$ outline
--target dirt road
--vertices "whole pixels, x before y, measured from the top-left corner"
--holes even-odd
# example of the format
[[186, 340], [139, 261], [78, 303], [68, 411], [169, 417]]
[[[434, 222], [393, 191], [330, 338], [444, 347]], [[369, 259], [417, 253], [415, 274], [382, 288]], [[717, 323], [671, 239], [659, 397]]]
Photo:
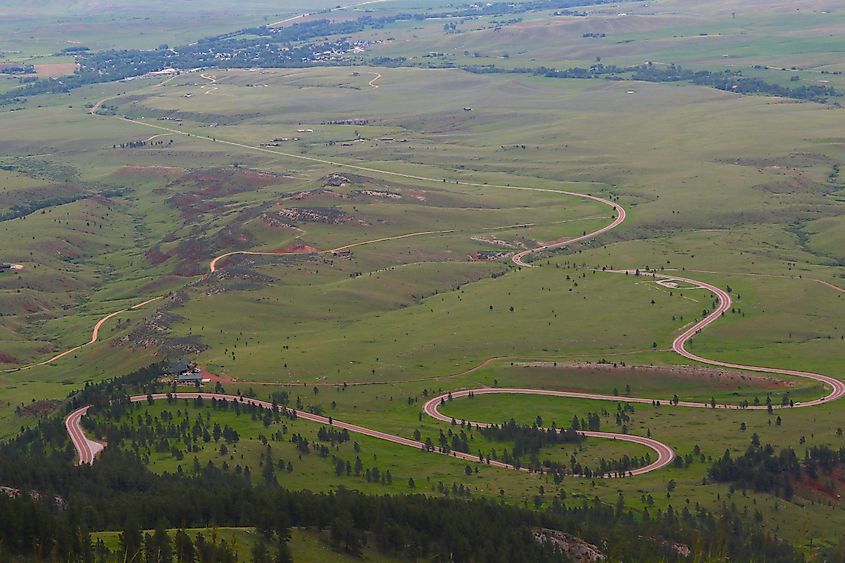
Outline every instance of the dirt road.
[[[796, 404], [790, 408], [807, 407], [829, 402], [845, 395], [845, 384], [833, 378], [815, 373], [730, 363], [706, 358], [688, 351], [685, 347], [695, 335], [721, 317], [731, 307], [731, 298], [728, 292], [705, 282], [668, 274], [646, 272], [638, 277], [647, 279], [684, 282], [712, 292], [718, 300], [718, 306], [701, 320], [693, 324], [673, 341], [673, 350], [684, 357], [697, 362], [728, 368], [803, 377], [820, 382], [831, 387], [831, 392], [823, 398]], [[488, 184], [457, 181], [456, 184], [468, 186], [555, 193], [589, 199], [611, 207], [615, 214], [611, 223], [595, 231], [563, 241], [539, 246], [516, 254], [512, 259], [518, 266], [531, 267], [525, 259], [533, 254], [566, 246], [599, 236], [620, 225], [627, 217], [623, 207], [609, 200], [597, 196], [554, 189]], [[433, 398], [424, 405], [424, 413], [438, 420], [451, 422], [451, 418], [439, 412], [439, 406], [450, 398], [497, 393], [543, 395], [641, 403], [653, 403], [655, 399], [609, 396], [597, 394], [512, 388], [502, 389], [483, 388], [457, 391]], [[438, 179], [381, 170], [359, 165], [340, 163], [325, 159], [292, 154], [198, 135], [194, 137], [255, 151], [384, 175], [437, 183]], [[671, 446], [650, 438], [617, 433], [583, 432], [585, 436], [619, 440], [637, 443], [650, 448], [658, 454], [657, 461], [629, 473], [639, 475], [664, 467], [675, 459]], [[423, 450], [425, 444], [406, 438], [305, 412], [296, 411], [298, 417], [321, 424], [331, 424], [335, 427]], [[80, 463], [92, 463], [99, 444], [86, 439], [79, 420], [88, 412], [86, 407], [73, 412], [66, 420], [66, 426], [79, 455]], [[176, 398], [192, 398], [197, 397], [236, 400], [266, 408], [272, 408], [271, 404], [265, 401], [208, 393], [176, 393]], [[466, 460], [515, 469], [510, 465], [459, 452], [437, 452]], [[125, 121], [191, 137], [190, 133], [140, 121], [121, 118]], [[218, 256], [210, 263], [210, 271], [215, 272], [220, 260], [233, 254], [279, 254], [247, 251], [239, 251]], [[705, 408], [708, 404], [679, 401], [676, 406], [684, 407]], [[95, 328], [91, 342], [95, 341], [99, 326], [117, 312], [102, 319]], [[630, 270], [613, 270], [618, 274], [637, 274]], [[145, 401], [147, 396], [135, 396], [132, 401]], [[165, 399], [167, 395], [157, 394], [152, 399]], [[473, 425], [486, 426], [490, 423], [472, 422]], [[749, 409], [769, 408], [765, 406], [750, 406]], [[837, 290], [842, 289], [827, 283]], [[668, 405], [671, 401], [660, 401]]]
[[79, 464], [92, 464], [97, 454], [104, 449], [103, 445], [87, 438], [81, 426], [81, 419], [88, 411], [90, 407], [86, 406], [75, 411], [68, 416], [65, 421], [65, 426], [71, 440], [78, 454]]
[[[795, 405], [801, 407], [814, 406], [841, 398], [845, 393], [845, 384], [837, 379], [827, 376], [810, 372], [732, 363], [706, 358], [686, 350], [686, 346], [693, 337], [706, 327], [718, 320], [732, 305], [731, 297], [728, 292], [711, 284], [685, 277], [666, 274], [648, 272], [644, 276], [656, 279], [684, 282], [710, 291], [717, 296], [718, 304], [716, 309], [686, 330], [673, 341], [672, 347], [675, 352], [684, 357], [697, 362], [720, 367], [759, 372], [786, 375], [809, 379], [823, 383], [831, 388], [830, 393], [824, 397]], [[768, 406], [748, 406], [749, 409], [758, 408], [764, 409]], [[628, 274], [636, 273], [629, 270]]]
[[[277, 407], [281, 411], [293, 412], [299, 418], [313, 422], [384, 440], [393, 443], [425, 451], [425, 443], [380, 431], [299, 410]], [[65, 421], [65, 425], [79, 456], [79, 464], [91, 464], [103, 448], [101, 444], [87, 438], [81, 426], [81, 419], [88, 411], [89, 407], [84, 407], [71, 413]], [[674, 457], [674, 452], [666, 445], [652, 439], [620, 434], [596, 432], [583, 432], [583, 436], [590, 436], [617, 439], [641, 444], [651, 448], [658, 453], [658, 460], [645, 467], [629, 472], [623, 476], [637, 475], [658, 469], [670, 463]], [[273, 408], [272, 404], [266, 401], [232, 395], [196, 392], [174, 393], [169, 396], [179, 399], [192, 399], [197, 398], [236, 401], [242, 404], [253, 405], [269, 410]], [[464, 460], [507, 469], [529, 470], [523, 467], [517, 468], [510, 464], [462, 452], [441, 450], [437, 448], [432, 452]], [[129, 399], [133, 402], [147, 401], [150, 396], [154, 400], [166, 400], [169, 394], [134, 395]], [[438, 413], [433, 409], [439, 418], [449, 420]]]
[[[731, 305], [730, 293], [711, 284], [686, 277], [653, 272], [639, 272], [628, 270], [613, 270], [608, 273], [633, 275], [640, 279], [682, 282], [710, 291], [717, 297], [718, 305], [714, 310], [688, 328], [673, 341], [673, 350], [684, 357], [698, 362], [727, 368], [795, 376], [814, 380], [829, 386], [832, 390], [825, 397], [788, 407], [793, 408], [809, 407], [833, 401], [845, 395], [845, 384], [831, 377], [810, 372], [738, 364], [709, 359], [690, 352], [685, 348], [689, 341], [703, 329], [718, 320]], [[656, 401], [666, 405], [672, 405], [671, 400], [631, 397], [610, 396], [601, 394], [533, 389], [507, 388], [480, 388], [454, 391], [434, 397], [425, 403], [423, 410], [426, 414], [438, 420], [451, 422], [452, 418], [439, 412], [439, 407], [447, 401], [472, 395], [498, 394], [552, 396], [587, 399], [652, 404]], [[617, 440], [640, 444], [650, 448], [657, 453], [657, 460], [646, 466], [628, 472], [625, 476], [639, 475], [659, 469], [671, 463], [675, 455], [670, 446], [655, 439], [618, 433], [584, 431], [583, 436]], [[298, 417], [321, 424], [331, 424], [339, 428], [389, 441], [397, 444], [423, 449], [424, 445], [420, 442], [391, 434], [297, 410]], [[73, 412], [66, 420], [66, 427], [79, 454], [80, 463], [91, 463], [101, 445], [86, 438], [80, 424], [81, 417], [88, 412], [86, 407]], [[197, 397], [236, 400], [266, 408], [272, 408], [270, 402], [209, 393], [176, 393], [177, 397], [193, 398]], [[459, 452], [439, 452], [466, 460], [515, 469], [510, 465]], [[710, 405], [698, 402], [679, 401], [673, 406], [699, 408], [723, 408], [740, 409], [739, 405]], [[764, 404], [744, 407], [751, 410], [770, 408]], [[491, 423], [473, 421], [471, 425], [485, 427]], [[132, 401], [146, 400], [146, 396], [135, 396]], [[166, 394], [156, 394], [153, 399], [167, 398]], [[783, 408], [774, 404], [771, 408]]]
[[75, 352], [81, 349], [97, 342], [99, 338], [99, 332], [105, 322], [122, 313], [136, 310], [162, 298], [164, 296], [158, 296], [137, 304], [108, 314], [97, 321], [92, 330], [91, 336], [89, 341], [83, 344], [73, 347], [58, 354], [44, 361], [8, 369], [0, 370], [0, 373], [5, 373], [24, 370], [39, 366], [43, 366], [51, 363]]

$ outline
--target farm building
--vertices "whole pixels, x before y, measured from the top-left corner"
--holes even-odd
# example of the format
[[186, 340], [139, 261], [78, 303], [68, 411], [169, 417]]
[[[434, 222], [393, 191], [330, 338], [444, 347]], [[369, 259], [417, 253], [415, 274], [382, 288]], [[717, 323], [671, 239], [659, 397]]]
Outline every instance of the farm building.
[[176, 361], [171, 364], [168, 371], [171, 375], [176, 377], [176, 382], [179, 383], [194, 383], [192, 384], [202, 383], [203, 379], [202, 375], [196, 363], [184, 361]]

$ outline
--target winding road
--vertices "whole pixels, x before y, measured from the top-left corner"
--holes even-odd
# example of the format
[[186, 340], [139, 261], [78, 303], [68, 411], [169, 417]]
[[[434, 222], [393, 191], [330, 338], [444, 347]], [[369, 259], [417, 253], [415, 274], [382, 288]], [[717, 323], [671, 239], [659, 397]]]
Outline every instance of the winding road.
[[[690, 278], [657, 272], [641, 272], [629, 270], [607, 270], [608, 273], [632, 275], [640, 279], [667, 282], [682, 282], [712, 292], [719, 302], [715, 309], [683, 332], [673, 342], [673, 350], [680, 355], [693, 361], [726, 368], [794, 376], [814, 380], [829, 386], [831, 390], [825, 397], [802, 403], [796, 403], [788, 408], [800, 408], [818, 405], [838, 399], [845, 395], [845, 383], [828, 376], [807, 372], [724, 362], [703, 357], [686, 350], [688, 342], [703, 329], [715, 322], [732, 306], [730, 293], [711, 284]], [[440, 412], [439, 407], [448, 401], [469, 396], [495, 394], [549, 396], [647, 404], [673, 404], [671, 400], [615, 396], [587, 393], [534, 389], [508, 388], [479, 388], [454, 391], [431, 398], [423, 405], [423, 412], [434, 419], [445, 422], [452, 422], [453, 418]], [[645, 466], [625, 472], [608, 474], [603, 477], [624, 477], [641, 475], [664, 467], [674, 461], [675, 453], [669, 445], [649, 437], [609, 432], [579, 431], [582, 436], [617, 440], [642, 445], [657, 453], [657, 459]], [[356, 433], [423, 450], [426, 446], [419, 441], [302, 411], [293, 411], [300, 418], [321, 424], [327, 424]], [[85, 436], [80, 423], [90, 407], [84, 407], [71, 413], [66, 420], [66, 427], [79, 456], [79, 463], [92, 463], [103, 446]], [[214, 393], [177, 393], [170, 396], [189, 399], [197, 397], [234, 400], [268, 409], [273, 405], [261, 400]], [[509, 469], [530, 470], [467, 453], [434, 449], [435, 452], [461, 459]], [[677, 401], [675, 407], [747, 409], [751, 410], [768, 409], [766, 405], [742, 407], [738, 405], [711, 405], [699, 402]], [[529, 265], [520, 260], [531, 253], [556, 248], [584, 240], [583, 236], [552, 245], [544, 245], [521, 254], [518, 264]], [[613, 223], [618, 224], [625, 216], [623, 208], [613, 205], [619, 211]], [[490, 422], [465, 421], [476, 427], [490, 427]], [[133, 402], [147, 400], [146, 395], [131, 396]], [[234, 253], [229, 253], [214, 260], [209, 268], [213, 272], [219, 259]], [[151, 397], [156, 400], [168, 398], [168, 394], [156, 394]], [[610, 229], [606, 227], [593, 232], [593, 237]], [[423, 234], [414, 233], [400, 237]]]
[[425, 231], [409, 233], [393, 236], [385, 237], [349, 244], [331, 249], [320, 251], [293, 251], [289, 252], [277, 251], [232, 251], [216, 257], [210, 262], [209, 267], [210, 272], [213, 273], [217, 271], [222, 267], [219, 263], [226, 258], [236, 255], [277, 256], [293, 255], [298, 254], [322, 254], [338, 252], [360, 246], [368, 245], [386, 241], [399, 240], [413, 237], [437, 234], [446, 234], [456, 232], [453, 230], [442, 230], [438, 231]]
[[[426, 445], [422, 442], [299, 410], [276, 406], [280, 412], [295, 413], [298, 418], [321, 424], [380, 439], [393, 443], [425, 451]], [[68, 415], [65, 424], [70, 438], [78, 454], [79, 464], [91, 464], [99, 452], [103, 450], [103, 445], [87, 438], [81, 426], [81, 420], [91, 407], [85, 406]], [[646, 445], [658, 453], [658, 459], [647, 466], [627, 472], [626, 476], [638, 475], [664, 467], [674, 459], [674, 452], [669, 446], [648, 438], [623, 434], [585, 431], [579, 433], [585, 436], [608, 438]], [[266, 401], [233, 395], [197, 392], [183, 392], [167, 394], [138, 395], [130, 397], [130, 401], [135, 402], [147, 401], [151, 396], [153, 400], [164, 400], [169, 397], [179, 399], [192, 399], [197, 398], [233, 401], [266, 409], [272, 410], [273, 405]], [[502, 468], [529, 471], [529, 468], [515, 466], [502, 462], [459, 451], [443, 451], [436, 448], [433, 452], [464, 460]], [[438, 412], [434, 406], [432, 415], [441, 420], [452, 421]], [[439, 404], [440, 396], [426, 403], [426, 410], [430, 404]], [[476, 426], [485, 427], [490, 425], [472, 423]]]
[[[802, 371], [738, 364], [706, 358], [687, 350], [688, 342], [702, 330], [716, 321], [731, 307], [731, 297], [728, 292], [711, 284], [685, 277], [655, 272], [637, 272], [629, 270], [608, 270], [609, 273], [635, 275], [640, 279], [683, 282], [712, 292], [719, 303], [714, 310], [680, 334], [673, 342], [672, 348], [678, 354], [692, 361], [727, 368], [792, 376], [810, 379], [830, 387], [830, 392], [823, 397], [786, 408], [808, 407], [827, 403], [845, 396], [845, 384], [829, 376]], [[547, 188], [527, 187], [456, 181], [458, 185], [554, 193], [588, 199], [611, 207], [615, 214], [611, 223], [592, 232], [558, 242], [545, 244], [514, 254], [512, 260], [517, 266], [530, 267], [527, 257], [544, 251], [558, 249], [599, 236], [619, 226], [626, 218], [625, 208], [612, 201], [594, 195]], [[440, 421], [451, 422], [453, 418], [438, 411], [440, 406], [453, 399], [473, 395], [498, 394], [556, 396], [635, 403], [656, 403], [656, 399], [610, 396], [598, 394], [532, 389], [506, 388], [481, 388], [455, 391], [431, 398], [422, 409], [429, 416]], [[673, 461], [675, 454], [671, 446], [654, 439], [619, 433], [582, 431], [584, 436], [619, 440], [643, 445], [657, 453], [657, 459], [646, 466], [627, 472], [623, 476], [641, 475], [664, 467]], [[438, 183], [439, 179], [381, 170], [359, 165], [335, 162], [327, 159], [293, 154], [194, 134], [197, 138], [259, 152], [390, 176]], [[299, 418], [369, 436], [409, 447], [425, 450], [425, 444], [411, 439], [301, 411], [294, 411]], [[92, 463], [104, 446], [87, 438], [81, 426], [82, 417], [88, 412], [89, 407], [83, 407], [70, 414], [65, 422], [68, 433], [79, 455], [79, 464]], [[175, 393], [170, 396], [189, 399], [197, 397], [233, 400], [269, 409], [274, 405], [262, 400], [220, 394], [195, 392], [191, 393]], [[439, 453], [468, 461], [478, 462], [504, 468], [517, 469], [511, 465], [461, 452], [434, 450]], [[280, 252], [236, 251], [217, 256], [209, 265], [210, 272], [218, 271], [220, 260], [236, 254], [257, 255], [278, 255]], [[181, 135], [191, 136], [190, 133], [136, 120], [120, 118], [125, 121]], [[403, 235], [338, 247], [336, 251], [363, 244], [434, 233], [433, 231]], [[712, 406], [705, 403], [678, 401], [675, 406], [683, 407], [706, 408]], [[100, 325], [120, 311], [101, 319], [95, 328], [91, 343], [95, 341]], [[130, 397], [133, 402], [148, 400], [146, 394]], [[472, 426], [485, 427], [491, 424], [484, 422], [471, 422]], [[154, 400], [167, 399], [166, 394], [151, 395]], [[747, 409], [765, 409], [769, 406], [755, 405]], [[741, 408], [737, 405], [721, 405], [722, 408]], [[72, 350], [50, 359], [47, 363], [71, 352]], [[663, 399], [659, 403], [670, 405], [671, 401]], [[837, 286], [820, 281], [840, 291]]]
[[98, 320], [93, 327], [90, 340], [83, 344], [76, 346], [57, 354], [49, 359], [39, 362], [7, 369], [0, 370], [0, 373], [6, 373], [24, 370], [39, 366], [44, 366], [97, 342], [99, 338], [99, 332], [105, 322], [122, 313], [139, 309], [150, 303], [160, 300], [164, 296], [158, 296], [132, 306], [116, 311], [110, 313]]

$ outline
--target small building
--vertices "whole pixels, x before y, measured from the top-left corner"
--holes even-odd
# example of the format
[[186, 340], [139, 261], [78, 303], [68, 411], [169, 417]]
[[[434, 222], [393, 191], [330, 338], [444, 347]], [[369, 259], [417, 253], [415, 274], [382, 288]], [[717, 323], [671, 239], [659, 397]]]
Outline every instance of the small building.
[[169, 370], [168, 370], [171, 376], [175, 376], [176, 382], [181, 383], [195, 384], [202, 383], [203, 379], [201, 372], [196, 363], [184, 361], [177, 361], [170, 364]]
[[203, 382], [203, 378], [201, 374], [197, 371], [190, 371], [178, 375], [176, 381], [181, 384], [200, 384]]

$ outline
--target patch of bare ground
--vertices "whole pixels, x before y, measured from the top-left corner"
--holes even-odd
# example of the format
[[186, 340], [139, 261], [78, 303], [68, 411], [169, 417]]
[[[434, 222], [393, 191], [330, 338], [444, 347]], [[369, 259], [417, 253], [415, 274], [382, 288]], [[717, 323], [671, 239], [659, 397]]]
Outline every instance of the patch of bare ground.
[[606, 556], [600, 551], [598, 547], [583, 540], [575, 536], [556, 530], [544, 528], [537, 528], [532, 531], [534, 538], [538, 543], [555, 545], [555, 547], [574, 561], [585, 562], [593, 562], [606, 560]]
[[275, 278], [255, 271], [249, 268], [252, 264], [242, 262], [235, 266], [227, 266], [219, 269], [197, 282], [197, 286], [204, 288], [206, 295], [214, 295], [223, 293], [227, 291], [255, 291], [264, 288], [277, 281]]
[[772, 182], [754, 186], [754, 188], [763, 191], [774, 194], [806, 194], [810, 193], [817, 194], [828, 194], [837, 191], [838, 187], [827, 184], [811, 180], [805, 177], [799, 175], [777, 182]]
[[261, 224], [268, 228], [280, 230], [297, 230], [288, 221], [276, 213], [269, 212], [271, 213], [262, 213], [258, 218]]
[[192, 170], [176, 179], [163, 188], [159, 189], [157, 193], [170, 196], [166, 201], [169, 206], [180, 211], [186, 223], [191, 224], [199, 222], [199, 218], [205, 214], [222, 212], [225, 207], [225, 201], [219, 201], [223, 198], [246, 192], [254, 191], [270, 185], [278, 184], [286, 181], [288, 177], [270, 172], [232, 167]]
[[826, 166], [836, 164], [835, 160], [828, 156], [820, 153], [798, 152], [782, 156], [770, 158], [742, 158], [720, 159], [715, 161], [719, 163], [744, 166], [773, 171], [785, 171], [810, 168], [818, 165]]
[[17, 358], [6, 353], [0, 352], [0, 363], [10, 364], [14, 364], [18, 363], [18, 362]]
[[35, 71], [38, 78], [53, 78], [71, 75], [75, 73], [79, 65], [75, 63], [47, 63], [43, 64], [38, 64], [34, 65]]
[[499, 251], [483, 250], [481, 251], [476, 251], [468, 254], [468, 260], [473, 262], [486, 261], [494, 261], [503, 258], [510, 253], [503, 251]]
[[485, 236], [475, 235], [469, 238], [474, 241], [495, 246], [512, 249], [513, 248], [525, 248], [523, 247], [519, 247], [511, 242], [507, 241], [491, 236]]
[[[189, 277], [205, 274], [209, 260], [224, 250], [240, 250], [254, 246], [253, 234], [243, 226], [260, 213], [260, 208], [250, 208], [239, 211], [236, 218], [228, 226], [208, 235], [208, 226], [195, 225], [189, 235], [179, 235], [172, 233], [146, 250], [145, 255], [151, 264], [158, 265], [173, 259], [172, 276]], [[175, 247], [163, 251], [162, 244], [178, 241]]]
[[600, 375], [612, 372], [616, 375], [627, 374], [634, 376], [643, 375], [658, 376], [669, 376], [675, 378], [700, 380], [704, 378], [708, 379], [714, 384], [724, 387], [733, 387], [738, 384], [754, 385], [766, 388], [789, 388], [795, 386], [794, 382], [766, 375], [698, 366], [648, 366], [626, 365], [615, 363], [566, 363], [542, 361], [534, 362], [512, 362], [514, 367], [536, 368], [566, 371], [575, 370], [594, 373]]
[[58, 400], [40, 400], [16, 408], [15, 411], [18, 416], [42, 417], [51, 415], [58, 410], [62, 402]]
[[167, 358], [195, 356], [208, 348], [197, 336], [179, 337], [171, 337], [171, 324], [182, 319], [171, 310], [182, 305], [189, 298], [186, 291], [178, 291], [171, 294], [163, 300], [163, 305], [159, 308], [138, 327], [129, 334], [112, 341], [112, 347], [128, 346], [134, 349], [156, 350], [160, 356]]
[[335, 225], [357, 223], [363, 226], [367, 226], [365, 222], [338, 208], [334, 207], [292, 207], [281, 209], [267, 214], [271, 219], [276, 221], [281, 224], [291, 227], [295, 226], [299, 223], [318, 223]]
[[839, 506], [843, 504], [842, 492], [845, 488], [845, 467], [837, 465], [828, 473], [817, 467], [814, 479], [806, 469], [802, 470], [800, 476], [791, 480], [794, 496], [799, 498], [812, 500], [833, 506]]
[[347, 195], [335, 191], [329, 188], [324, 187], [322, 188], [300, 192], [290, 198], [291, 200], [302, 201], [309, 201], [325, 199], [332, 199], [347, 200], [351, 198]]
[[[44, 497], [42, 493], [34, 490], [22, 490], [17, 488], [5, 486], [0, 486], [0, 494], [2, 494], [12, 498], [16, 498], [25, 494], [30, 496], [34, 501], [41, 501]], [[60, 508], [64, 508], [67, 506], [67, 502], [65, 498], [58, 496], [54, 496], [53, 501], [56, 506]]]

